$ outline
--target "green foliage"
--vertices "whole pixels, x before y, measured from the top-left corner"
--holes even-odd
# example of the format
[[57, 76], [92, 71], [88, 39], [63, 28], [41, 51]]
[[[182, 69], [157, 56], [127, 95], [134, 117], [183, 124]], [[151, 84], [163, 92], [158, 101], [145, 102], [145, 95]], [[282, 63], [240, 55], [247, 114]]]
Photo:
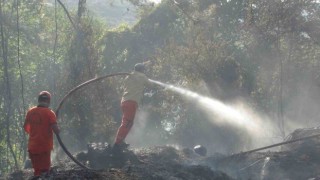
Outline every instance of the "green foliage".
[[[317, 52], [318, 46], [314, 46], [312, 39], [307, 39], [300, 33], [307, 33], [298, 27], [302, 22], [307, 20], [303, 18], [303, 11], [311, 7], [312, 1], [305, 2], [279, 1], [270, 2], [266, 1], [249, 1], [248, 4], [240, 1], [222, 1], [215, 4], [212, 0], [211, 3], [205, 1], [206, 6], [199, 4], [179, 6], [182, 12], [181, 16], [172, 27], [183, 32], [182, 37], [171, 37], [165, 47], [159, 50], [156, 58], [159, 65], [155, 69], [158, 77], [165, 80], [170, 79], [172, 83], [191, 88], [203, 80], [213, 96], [227, 102], [242, 97], [253, 103], [253, 109], [262, 111], [273, 117], [278, 115], [280, 86], [282, 86], [283, 94], [281, 102], [285, 112], [290, 106], [288, 101], [295, 102], [296, 99], [291, 97], [300, 93], [301, 78], [313, 77], [307, 81], [310, 86], [317, 81], [314, 77], [312, 68], [305, 67], [310, 65], [314, 67], [313, 54]], [[193, 122], [206, 117], [201, 113], [193, 117], [186, 113], [179, 116], [190, 118], [190, 121], [186, 121], [184, 134], [191, 128], [204, 130], [207, 125], [193, 124]], [[304, 53], [304, 42], [317, 49], [311, 49], [308, 45], [308, 52]], [[280, 58], [285, 68], [280, 73]], [[212, 125], [212, 132], [220, 129]], [[207, 134], [202, 132], [198, 140]], [[293, 112], [287, 111], [289, 117]], [[206, 10], [198, 7], [208, 7]], [[284, 74], [281, 81], [280, 74]], [[200, 9], [207, 13], [201, 13]], [[276, 124], [277, 118], [273, 119]], [[307, 65], [302, 68], [302, 64]], [[233, 131], [228, 131], [230, 135]], [[176, 127], [181, 130], [180, 126]]]
[[[75, 22], [78, 28], [74, 29], [68, 21], [63, 9], [58, 6], [55, 20], [55, 9], [42, 1], [20, 1], [19, 11], [20, 29], [19, 56], [21, 62], [26, 108], [22, 104], [20, 73], [17, 63], [17, 33], [14, 1], [3, 1], [3, 30], [8, 43], [9, 76], [13, 98], [12, 114], [10, 118], [10, 139], [21, 168], [24, 158], [25, 142], [22, 126], [26, 109], [35, 105], [38, 92], [42, 90], [48, 90], [54, 94], [51, 108], [55, 109], [60, 100], [67, 92], [80, 83], [98, 76], [116, 72], [130, 72], [135, 63], [151, 60], [153, 65], [148, 69], [147, 74], [150, 78], [187, 88], [210, 97], [214, 97], [228, 103], [241, 98], [248, 102], [253, 109], [263, 112], [277, 123], [279, 111], [279, 107], [283, 107], [283, 114], [290, 123], [296, 123], [306, 115], [310, 121], [310, 126], [315, 124], [318, 111], [311, 107], [318, 107], [320, 67], [319, 30], [319, 4], [312, 0], [300, 1], [259, 0], [240, 1], [232, 0], [175, 1], [165, 0], [159, 5], [144, 5], [141, 9], [141, 19], [132, 27], [127, 24], [122, 24], [117, 27], [109, 30], [106, 24], [84, 12]], [[170, 142], [175, 141], [185, 146], [191, 146], [199, 142], [214, 148], [218, 144], [224, 144], [218, 150], [233, 152], [250, 145], [244, 131], [230, 127], [222, 127], [210, 122], [208, 116], [192, 103], [173, 93], [152, 88], [154, 95], [145, 101], [144, 107], [149, 116], [145, 131], [147, 141], [154, 139]], [[62, 109], [59, 120], [62, 131], [62, 138], [72, 150], [83, 149], [88, 141], [113, 141], [121, 116], [120, 104], [122, 78], [116, 77], [96, 83], [77, 92], [67, 101]], [[4, 100], [7, 96], [4, 80], [4, 69], [0, 68], [0, 75], [0, 171], [9, 172], [13, 170], [14, 160], [7, 147]], [[57, 42], [55, 51], [53, 50], [57, 32]], [[305, 96], [314, 106], [308, 106]], [[4, 67], [3, 60], [1, 55], [0, 67]], [[137, 6], [142, 1], [131, 1]], [[73, 18], [77, 15], [74, 11], [70, 11]], [[217, 137], [213, 142], [212, 136]]]

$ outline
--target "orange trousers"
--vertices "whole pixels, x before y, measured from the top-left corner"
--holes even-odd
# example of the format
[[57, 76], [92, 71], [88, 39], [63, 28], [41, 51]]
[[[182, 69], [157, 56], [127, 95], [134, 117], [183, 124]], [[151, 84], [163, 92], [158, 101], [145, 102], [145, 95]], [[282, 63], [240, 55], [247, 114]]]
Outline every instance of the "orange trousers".
[[121, 125], [118, 130], [117, 133], [115, 140], [115, 144], [119, 144], [124, 141], [124, 140], [128, 134], [133, 125], [136, 112], [138, 106], [137, 102], [128, 100], [121, 103], [122, 112], [123, 112], [122, 120]]
[[37, 153], [33, 153], [29, 152], [29, 157], [31, 160], [34, 171], [34, 176], [40, 176], [41, 174], [42, 173], [49, 172], [51, 164], [51, 158], [50, 160], [51, 155], [51, 151], [47, 151], [49, 152]]

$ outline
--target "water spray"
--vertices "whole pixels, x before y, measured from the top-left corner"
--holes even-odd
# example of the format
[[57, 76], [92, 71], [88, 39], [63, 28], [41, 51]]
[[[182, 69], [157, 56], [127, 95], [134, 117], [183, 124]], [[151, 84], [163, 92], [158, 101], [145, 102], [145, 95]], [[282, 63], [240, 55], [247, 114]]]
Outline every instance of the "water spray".
[[[224, 118], [227, 121], [233, 124], [239, 125], [246, 128], [250, 131], [258, 134], [262, 132], [262, 129], [258, 122], [254, 121], [252, 117], [249, 113], [240, 111], [231, 106], [225, 104], [215, 99], [203, 96], [189, 90], [172, 85], [149, 79], [153, 83], [157, 84], [167, 89], [175, 92], [185, 96], [194, 100], [205, 108], [212, 111], [217, 115]], [[229, 158], [245, 154], [251, 153], [276, 147], [283, 145], [314, 138], [320, 137], [320, 133], [313, 135], [304, 137], [278, 143], [267, 146], [254, 149], [239, 153], [228, 157]], [[259, 119], [258, 117], [255, 119]]]
[[[149, 79], [151, 82], [161, 86], [167, 89], [180, 94], [186, 97], [191, 99], [195, 102], [202, 106], [202, 108], [210, 111], [210, 112], [215, 114], [215, 116], [223, 118], [223, 122], [227, 122], [233, 125], [239, 126], [244, 128], [252, 132], [261, 132], [262, 129], [260, 127], [256, 121], [254, 121], [253, 117], [251, 117], [249, 113], [245, 112], [242, 112], [233, 107], [229, 105], [227, 105], [218, 100], [203, 96], [189, 90], [172, 85]], [[214, 120], [219, 122], [219, 119]]]
[[262, 167], [262, 169], [260, 175], [260, 179], [263, 180], [264, 180], [267, 173], [267, 168], [266, 168], [269, 161], [270, 161], [270, 157], [266, 157], [264, 160]]

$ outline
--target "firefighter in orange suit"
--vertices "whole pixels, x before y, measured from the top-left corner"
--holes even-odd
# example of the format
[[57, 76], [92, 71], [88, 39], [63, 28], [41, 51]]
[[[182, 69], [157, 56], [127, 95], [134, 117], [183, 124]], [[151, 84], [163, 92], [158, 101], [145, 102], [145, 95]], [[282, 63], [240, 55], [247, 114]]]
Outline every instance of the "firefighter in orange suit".
[[51, 96], [49, 92], [45, 91], [41, 91], [38, 97], [38, 105], [28, 110], [25, 120], [24, 126], [25, 132], [29, 135], [28, 146], [29, 157], [30, 157], [34, 171], [34, 176], [39, 176], [43, 174], [49, 173], [51, 164], [50, 154], [53, 149], [53, 131], [58, 134], [60, 131], [57, 125], [56, 116], [54, 112], [49, 108]]
[[144, 74], [145, 70], [145, 66], [143, 63], [139, 63], [135, 65], [134, 70], [130, 75], [126, 77], [124, 84], [124, 91], [121, 102], [122, 114], [123, 112], [122, 120], [121, 124], [117, 132], [114, 145], [113, 148], [114, 151], [121, 151], [121, 149], [125, 148], [129, 145], [124, 142], [124, 141], [129, 132], [133, 125], [136, 112], [138, 108], [138, 104], [139, 104], [143, 96], [143, 92], [145, 87], [150, 85], [150, 82], [146, 75]]

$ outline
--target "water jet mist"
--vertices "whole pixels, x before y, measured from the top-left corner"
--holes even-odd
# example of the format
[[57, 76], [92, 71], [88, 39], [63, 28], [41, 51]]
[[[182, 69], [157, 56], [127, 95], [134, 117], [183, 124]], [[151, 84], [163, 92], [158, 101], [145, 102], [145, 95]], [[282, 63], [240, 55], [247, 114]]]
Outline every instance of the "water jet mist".
[[268, 128], [266, 127], [272, 127], [267, 125], [267, 121], [264, 121], [264, 124], [262, 126], [262, 119], [254, 112], [247, 108], [239, 108], [235, 106], [226, 104], [216, 99], [204, 96], [189, 90], [172, 85], [149, 79], [151, 82], [161, 86], [168, 90], [178, 93], [186, 98], [191, 100], [199, 105], [210, 117], [210, 122], [217, 124], [226, 124], [232, 126], [238, 127], [245, 130], [255, 139], [261, 144], [261, 138], [266, 137]]

